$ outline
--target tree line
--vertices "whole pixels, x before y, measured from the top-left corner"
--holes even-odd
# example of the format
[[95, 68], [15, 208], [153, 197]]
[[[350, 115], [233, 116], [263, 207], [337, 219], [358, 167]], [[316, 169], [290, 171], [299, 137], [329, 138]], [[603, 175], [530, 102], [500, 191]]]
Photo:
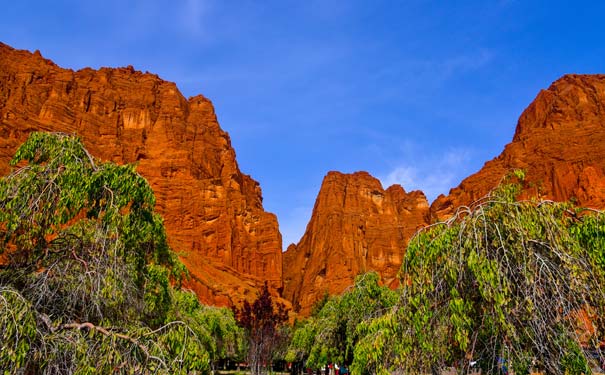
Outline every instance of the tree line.
[[265, 284], [256, 299], [231, 310], [201, 305], [194, 294], [180, 286], [189, 274], [167, 243], [163, 222], [154, 209], [155, 201], [152, 190], [131, 164], [120, 166], [93, 158], [76, 137], [52, 133], [33, 133], [12, 158], [13, 172], [0, 180], [0, 368], [4, 373], [61, 374], [125, 373], [210, 374], [223, 361], [247, 362], [253, 375], [274, 371], [273, 363], [290, 364], [290, 372], [326, 371], [329, 364], [345, 365], [354, 374], [405, 374], [479, 371], [495, 374], [511, 370], [517, 373], [587, 374], [603, 360], [600, 351], [605, 330], [605, 216], [599, 212], [575, 207], [569, 203], [517, 199], [525, 183], [523, 172], [516, 171], [488, 196], [468, 207], [461, 207], [450, 220], [424, 228], [410, 240], [400, 272], [400, 287], [394, 291], [382, 285], [376, 272], [357, 276], [355, 284], [339, 296], [324, 296], [308, 318], [290, 321], [285, 307], [276, 301]]

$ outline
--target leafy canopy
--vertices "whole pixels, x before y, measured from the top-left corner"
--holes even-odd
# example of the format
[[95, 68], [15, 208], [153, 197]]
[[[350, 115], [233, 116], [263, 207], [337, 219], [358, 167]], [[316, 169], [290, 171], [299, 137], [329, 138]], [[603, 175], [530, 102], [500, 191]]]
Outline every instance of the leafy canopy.
[[278, 302], [274, 302], [269, 290], [266, 281], [261, 291], [252, 304], [245, 300], [241, 308], [234, 308], [238, 324], [244, 329], [248, 342], [248, 360], [253, 375], [265, 373], [268, 367], [270, 367], [275, 355], [285, 338], [283, 334], [283, 327], [288, 318], [287, 310], [284, 305]]
[[0, 179], [0, 344], [0, 367], [7, 373], [107, 373], [118, 371], [128, 373], [208, 373], [210, 358], [227, 354], [236, 331], [232, 314], [202, 307], [192, 294], [179, 290], [179, 282], [187, 273], [168, 245], [162, 220], [154, 211], [154, 195], [148, 183], [129, 165], [120, 166], [95, 160], [75, 137], [62, 134], [32, 133], [26, 143], [20, 147], [10, 164], [20, 167], [8, 176]]
[[[470, 371], [470, 360], [477, 361], [484, 373], [497, 373], [504, 362], [517, 373], [527, 373], [532, 369], [554, 374], [578, 374], [591, 372], [586, 348], [594, 348], [603, 337], [603, 318], [605, 314], [605, 251], [605, 216], [599, 213], [588, 214], [565, 203], [514, 200], [520, 190], [520, 183], [510, 183], [501, 186], [492, 194], [472, 208], [462, 207], [453, 218], [419, 233], [410, 242], [401, 271], [402, 288], [400, 301], [392, 312], [363, 324], [360, 329], [364, 336], [355, 349], [355, 360], [352, 368], [355, 373], [435, 373], [452, 366], [463, 372]], [[522, 181], [522, 173], [516, 175]]]
[[308, 319], [297, 324], [286, 358], [289, 361], [304, 361], [308, 367], [317, 369], [329, 363], [351, 363], [353, 356], [353, 351], [361, 337], [358, 327], [361, 323], [378, 317], [389, 311], [396, 302], [397, 298], [397, 293], [379, 284], [379, 277], [377, 273], [373, 272], [357, 276], [353, 287], [341, 295], [328, 298]]

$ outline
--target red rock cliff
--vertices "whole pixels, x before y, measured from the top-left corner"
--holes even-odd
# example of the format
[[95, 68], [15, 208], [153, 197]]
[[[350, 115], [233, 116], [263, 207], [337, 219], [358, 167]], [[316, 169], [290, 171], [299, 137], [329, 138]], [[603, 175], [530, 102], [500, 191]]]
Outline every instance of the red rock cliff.
[[401, 264], [407, 241], [418, 227], [426, 225], [429, 219], [429, 205], [423, 193], [416, 191], [407, 194], [400, 185], [393, 185], [385, 191], [379, 181], [365, 172], [346, 174], [331, 171], [324, 179], [314, 208], [311, 220], [301, 241], [296, 245], [290, 245], [284, 256], [284, 295], [302, 315], [309, 315], [314, 303], [322, 298], [325, 293], [339, 294], [352, 284], [356, 275], [373, 270], [379, 272], [384, 283], [389, 285], [398, 283], [396, 277]]
[[487, 162], [481, 170], [467, 178], [447, 196], [441, 196], [432, 204], [431, 209], [435, 217], [444, 218], [452, 214], [453, 210], [460, 205], [466, 205], [484, 196], [500, 182], [504, 175], [515, 169], [525, 169], [528, 186], [527, 195], [538, 195], [542, 198], [563, 201], [574, 199], [578, 205], [597, 208], [605, 208], [605, 75], [567, 75], [556, 81], [546, 90], [542, 90], [531, 104], [520, 116], [512, 142], [506, 146], [502, 153], [492, 161]]
[[[264, 211], [259, 185], [239, 170], [228, 135], [220, 129], [211, 103], [202, 96], [185, 99], [174, 84], [130, 68], [70, 71], [62, 69], [39, 55], [13, 49], [0, 43], [0, 174], [10, 171], [7, 162], [29, 133], [36, 130], [57, 131], [79, 134], [94, 156], [120, 163], [137, 161], [139, 172], [149, 180], [157, 196], [158, 209], [164, 217], [171, 245], [183, 254], [182, 259], [193, 275], [191, 286], [205, 303], [226, 304], [241, 298], [253, 297], [258, 286], [266, 279], [275, 290], [282, 286], [282, 264], [281, 241], [275, 216]], [[386, 284], [394, 284], [408, 240], [418, 227], [425, 225], [433, 218], [447, 218], [458, 205], [470, 203], [488, 193], [511, 170], [524, 168], [529, 189], [527, 195], [537, 194], [545, 199], [566, 200], [573, 198], [580, 205], [605, 209], [605, 75], [567, 75], [541, 92], [520, 117], [514, 137], [501, 154], [444, 196], [439, 197], [430, 208], [422, 192], [406, 193], [398, 184], [384, 190], [378, 180], [365, 173], [343, 174], [331, 171], [324, 180], [310, 222], [302, 239], [284, 254], [284, 294], [305, 315], [324, 293], [338, 294], [351, 285], [357, 273], [377, 270]]]
[[157, 197], [157, 208], [164, 218], [169, 240], [174, 249], [182, 252], [182, 259], [194, 278], [190, 285], [205, 303], [228, 304], [230, 300], [253, 296], [256, 289], [266, 279], [274, 289], [282, 287], [282, 263], [281, 240], [275, 215], [263, 211], [261, 192], [258, 183], [239, 170], [229, 136], [219, 126], [211, 102], [202, 96], [185, 99], [174, 83], [163, 81], [155, 75], [141, 73], [131, 68], [66, 70], [41, 57], [39, 53], [15, 50], [0, 43], [0, 173], [5, 174], [9, 171], [8, 161], [31, 131], [55, 131], [78, 134], [92, 154], [99, 158], [120, 163], [138, 163], [138, 170], [150, 183]]
[[358, 273], [376, 269], [387, 283], [392, 282], [401, 264], [406, 242], [417, 228], [432, 220], [448, 218], [459, 205], [467, 205], [484, 196], [499, 184], [507, 173], [516, 169], [525, 169], [527, 187], [525, 195], [560, 201], [574, 199], [578, 205], [604, 209], [605, 205], [605, 75], [567, 75], [553, 83], [550, 88], [542, 91], [520, 117], [513, 140], [497, 158], [486, 163], [480, 171], [466, 179], [447, 196], [441, 196], [431, 205], [430, 214], [424, 196], [421, 192], [404, 193], [402, 187], [395, 186], [383, 191], [378, 181], [363, 172], [350, 175], [330, 173], [325, 179], [318, 197], [311, 220], [299, 244], [290, 246], [284, 257], [284, 274], [285, 294], [304, 315], [308, 314], [312, 306], [325, 293], [338, 294], [347, 288]]

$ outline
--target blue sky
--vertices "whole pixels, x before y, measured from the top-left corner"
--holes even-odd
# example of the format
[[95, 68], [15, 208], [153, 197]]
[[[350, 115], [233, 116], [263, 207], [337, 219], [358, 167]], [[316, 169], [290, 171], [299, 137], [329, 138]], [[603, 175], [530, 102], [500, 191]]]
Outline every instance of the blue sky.
[[444, 1], [322, 0], [290, 1], [182, 0], [34, 1], [5, 1], [0, 29], [0, 41], [20, 49], [38, 50], [63, 67], [73, 68], [132, 65], [139, 70], [152, 72], [176, 83], [186, 97], [202, 93], [214, 102], [221, 126], [230, 133], [241, 169], [261, 183], [265, 208], [278, 215], [285, 247], [302, 236], [324, 175], [331, 170], [346, 172], [365, 170], [382, 180], [384, 186], [400, 182], [406, 190], [423, 189], [431, 201], [439, 194], [445, 193], [492, 158], [511, 140], [518, 116], [542, 88], [566, 73], [605, 73], [605, 1]]

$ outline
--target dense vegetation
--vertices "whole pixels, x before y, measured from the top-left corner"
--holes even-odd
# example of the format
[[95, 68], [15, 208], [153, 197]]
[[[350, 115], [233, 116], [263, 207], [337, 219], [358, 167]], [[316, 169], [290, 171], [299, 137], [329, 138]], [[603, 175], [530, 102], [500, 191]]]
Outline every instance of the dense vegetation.
[[410, 242], [401, 271], [401, 288], [393, 293], [378, 285], [376, 274], [359, 277], [354, 288], [341, 296], [331, 298], [307, 320], [298, 323], [287, 359], [304, 361], [307, 367], [318, 368], [329, 362], [351, 363], [352, 374], [427, 373], [437, 374], [448, 368], [464, 373], [480, 368], [483, 373], [501, 373], [508, 368], [519, 374], [540, 371], [552, 374], [587, 374], [602, 358], [597, 349], [605, 334], [605, 216], [598, 212], [576, 208], [566, 203], [516, 200], [523, 182], [523, 172], [517, 172], [490, 195], [472, 207], [463, 207], [447, 222], [436, 224], [418, 233]]
[[397, 294], [386, 287], [379, 285], [379, 277], [375, 272], [357, 276], [354, 286], [340, 296], [326, 298], [317, 305], [313, 314], [310, 318], [296, 323], [292, 339], [285, 359], [290, 362], [303, 361], [307, 367], [317, 369], [329, 363], [351, 363], [354, 349], [360, 337], [357, 327], [361, 323], [381, 316], [396, 304]]
[[504, 184], [473, 208], [462, 207], [452, 219], [421, 232], [410, 242], [402, 269], [402, 288], [400, 301], [390, 313], [379, 319], [365, 323], [358, 328], [365, 334], [362, 342], [356, 347], [354, 369], [360, 373], [384, 373], [397, 368], [403, 373], [436, 372], [447, 367], [455, 367], [464, 372], [469, 370], [471, 361], [476, 361], [484, 373], [496, 373], [506, 366], [520, 374], [535, 370], [551, 373], [590, 373], [587, 354], [583, 349], [595, 348], [603, 337], [605, 269], [605, 221], [603, 215], [586, 212], [563, 203], [514, 200], [520, 190], [523, 176], [519, 171], [516, 176], [520, 181]]
[[77, 138], [60, 134], [34, 133], [17, 152], [11, 163], [20, 168], [0, 180], [0, 366], [4, 373], [84, 374], [89, 373], [208, 373], [214, 360], [234, 354], [241, 334], [230, 311], [202, 306], [194, 295], [179, 288], [186, 271], [168, 246], [162, 221], [154, 211], [154, 195], [148, 184], [131, 165], [120, 166], [100, 162], [91, 157]]
[[7, 373], [85, 374], [90, 373], [209, 373], [221, 358], [246, 358], [255, 374], [271, 371], [271, 363], [279, 358], [316, 370], [329, 363], [350, 364], [353, 374], [439, 373], [450, 367], [464, 374], [477, 366], [485, 373], [500, 373], [506, 366], [521, 375], [535, 370], [555, 374], [591, 373], [595, 353], [605, 334], [605, 215], [563, 203], [516, 200], [523, 183], [523, 174], [518, 172], [486, 198], [471, 207], [461, 207], [453, 218], [420, 231], [410, 242], [400, 274], [401, 286], [396, 292], [380, 285], [377, 273], [359, 275], [352, 287], [340, 296], [326, 297], [316, 306], [312, 316], [288, 327], [285, 307], [273, 301], [266, 284], [255, 300], [231, 311], [201, 305], [195, 295], [179, 287], [188, 273], [168, 246], [162, 221], [154, 211], [154, 196], [148, 184], [131, 165], [119, 166], [92, 159], [77, 138], [59, 134], [34, 133], [12, 159], [16, 171], [0, 180], [0, 369]]

